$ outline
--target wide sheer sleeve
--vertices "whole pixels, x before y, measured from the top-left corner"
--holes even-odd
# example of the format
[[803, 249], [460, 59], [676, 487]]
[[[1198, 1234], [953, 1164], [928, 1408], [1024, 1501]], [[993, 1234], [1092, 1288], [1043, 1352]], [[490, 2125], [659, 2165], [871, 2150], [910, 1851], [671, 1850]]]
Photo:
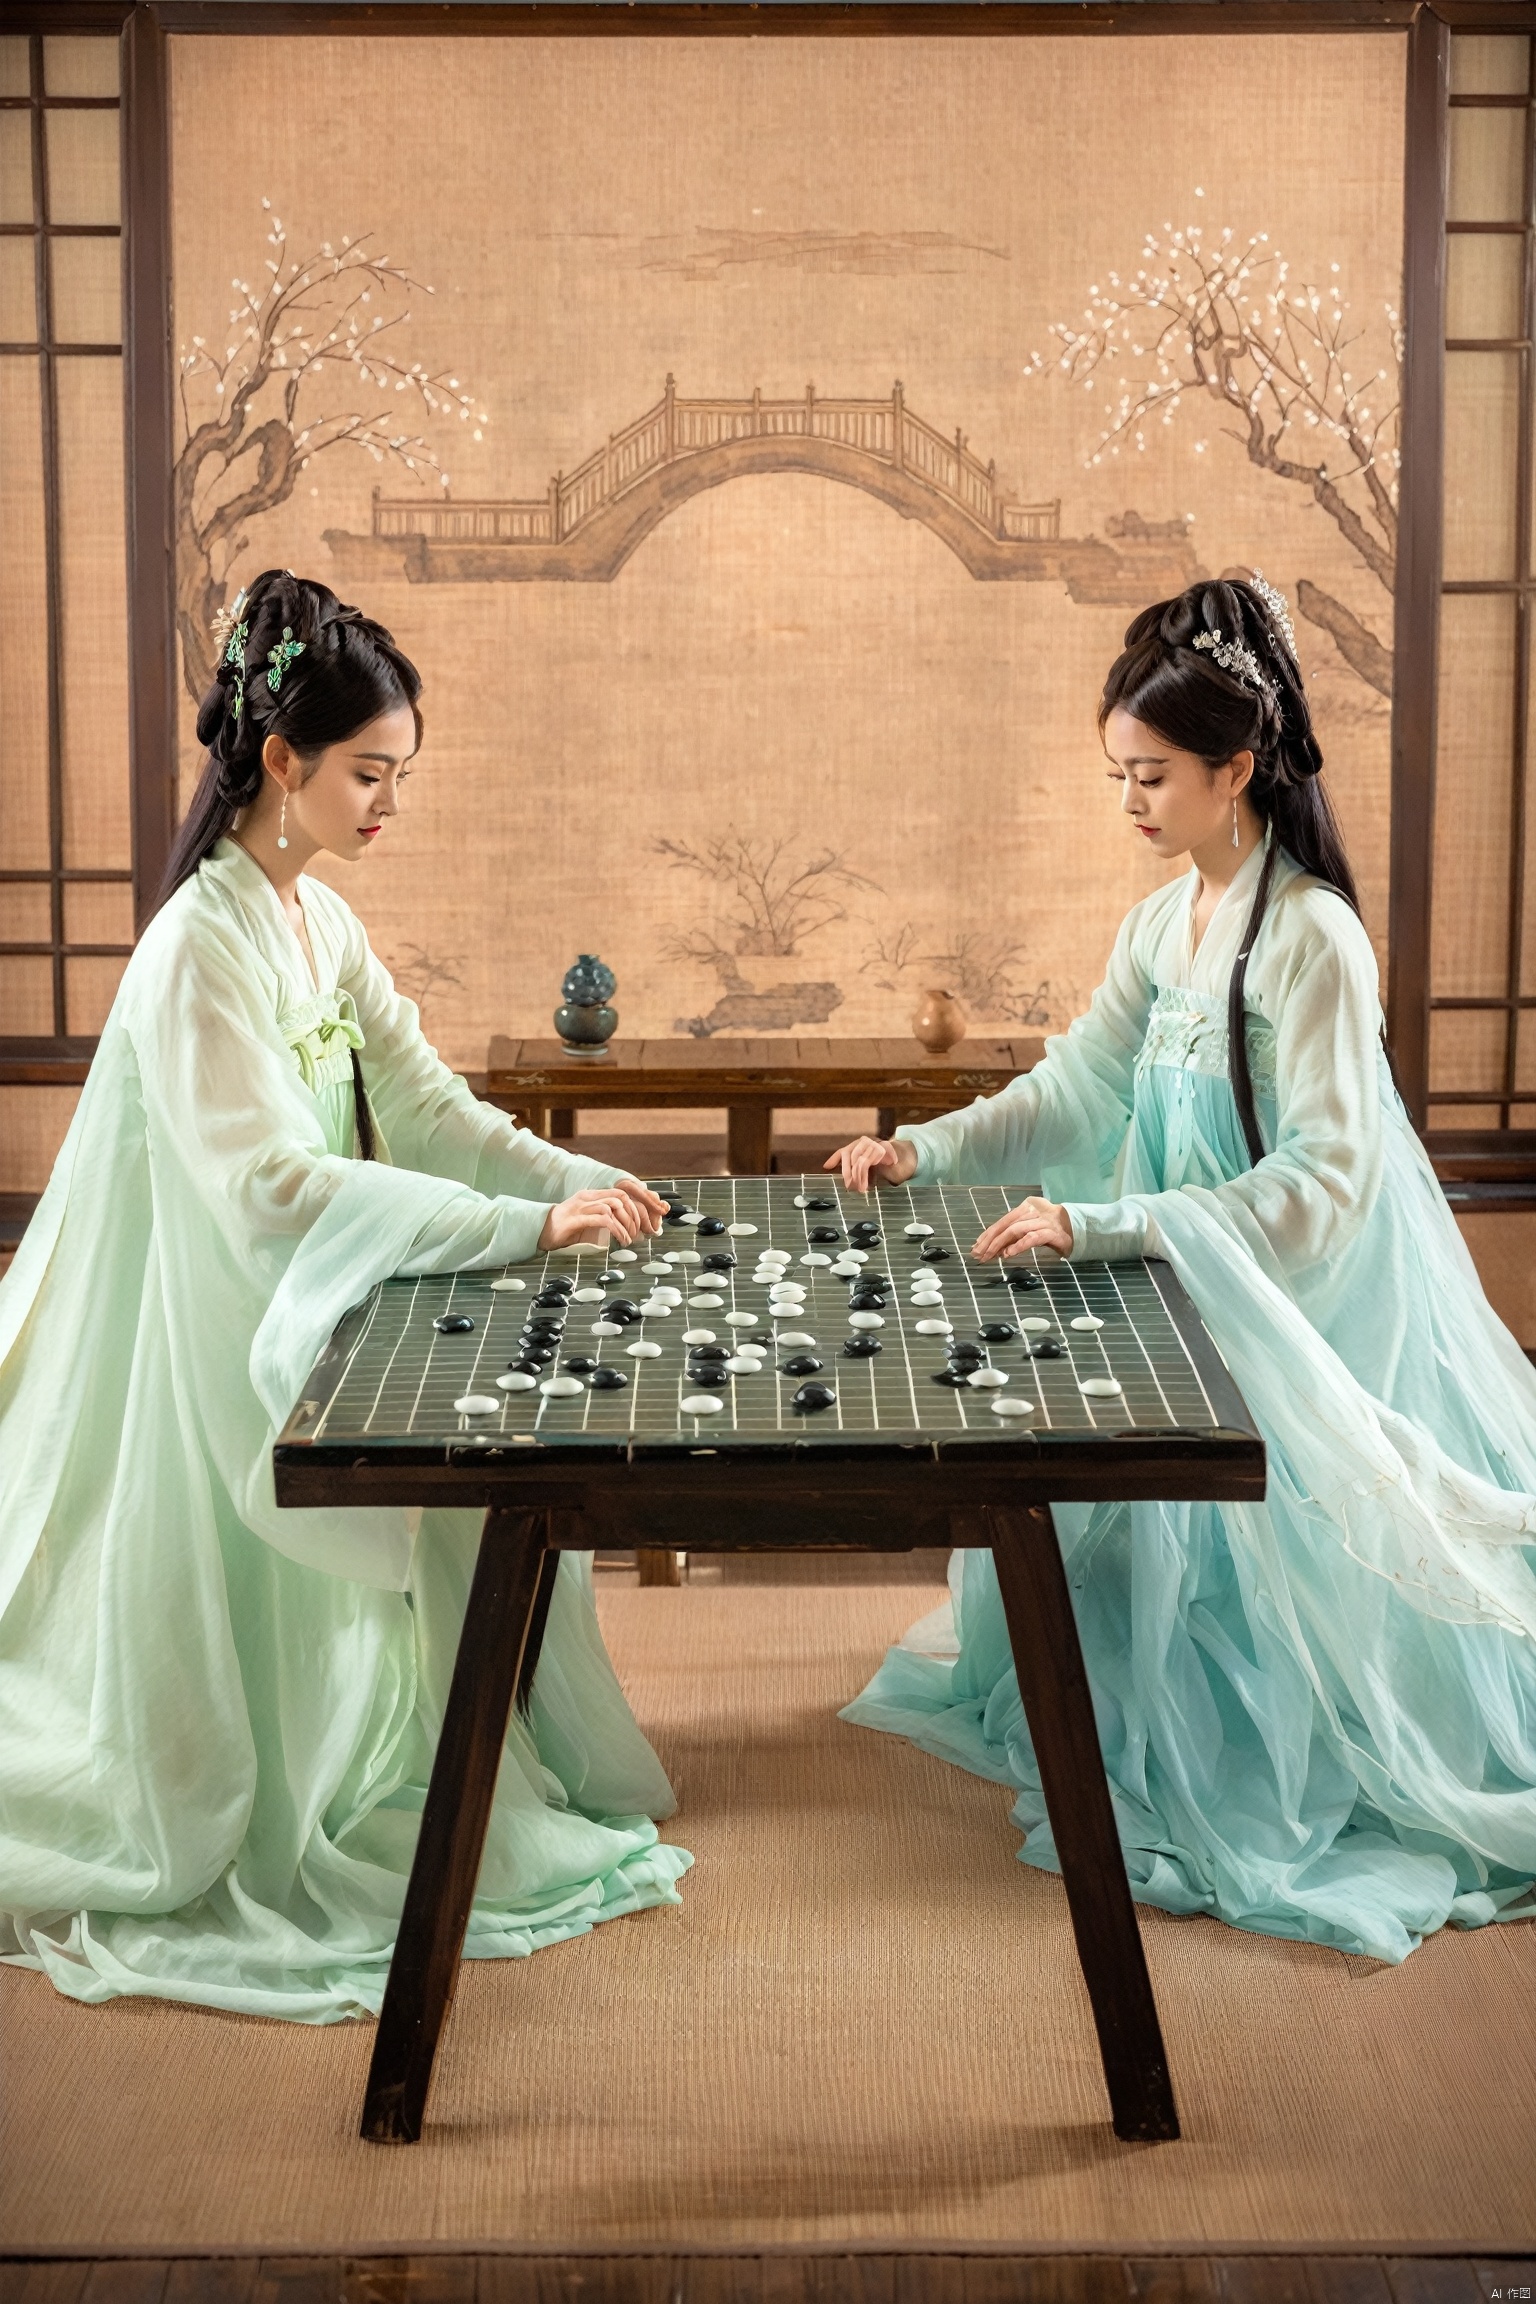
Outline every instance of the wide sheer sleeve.
[[353, 997], [366, 1044], [362, 1060], [370, 1100], [394, 1164], [458, 1180], [489, 1196], [509, 1195], [551, 1206], [579, 1190], [613, 1182], [618, 1170], [556, 1148], [473, 1095], [464, 1081], [446, 1066], [423, 1035], [417, 1005], [399, 991], [369, 945], [360, 922], [332, 896], [344, 945], [339, 982]]
[[1147, 961], [1148, 907], [1161, 902], [1155, 897], [1134, 908], [1120, 928], [1105, 976], [1086, 1011], [1064, 1034], [1047, 1040], [1043, 1061], [999, 1093], [930, 1122], [905, 1125], [895, 1133], [915, 1146], [919, 1160], [913, 1181], [1019, 1186], [1041, 1184], [1059, 1199], [1072, 1190], [1090, 1197], [1108, 1190], [1131, 1117], [1135, 1063], [1145, 1032], [1154, 990]]
[[1273, 1022], [1276, 1042], [1276, 1116], [1273, 1145], [1253, 1168], [1215, 1187], [1180, 1186], [1175, 1193], [1136, 1195], [1105, 1205], [1069, 1205], [1076, 1260], [1118, 1258], [1162, 1252], [1158, 1215], [1171, 1202], [1195, 1199], [1226, 1218], [1272, 1275], [1294, 1277], [1336, 1256], [1358, 1233], [1379, 1190], [1382, 1166], [1380, 1017], [1377, 962], [1368, 935], [1355, 913], [1333, 892], [1311, 885], [1290, 893], [1262, 934], [1252, 967], [1253, 1001]]

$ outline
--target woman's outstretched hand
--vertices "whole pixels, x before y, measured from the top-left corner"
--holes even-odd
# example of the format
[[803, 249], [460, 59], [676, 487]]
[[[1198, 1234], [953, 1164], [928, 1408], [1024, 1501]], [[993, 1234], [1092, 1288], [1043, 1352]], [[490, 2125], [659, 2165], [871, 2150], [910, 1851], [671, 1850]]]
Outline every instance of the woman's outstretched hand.
[[1041, 1248], [1050, 1249], [1064, 1257], [1070, 1254], [1075, 1237], [1065, 1208], [1040, 1198], [1029, 1198], [982, 1233], [976, 1241], [972, 1253], [980, 1261], [994, 1260]]
[[907, 1140], [885, 1140], [864, 1136], [843, 1147], [824, 1163], [826, 1170], [840, 1168], [842, 1182], [848, 1188], [868, 1193], [873, 1182], [893, 1184], [908, 1181], [915, 1171], [917, 1160], [916, 1148]]
[[575, 1245], [596, 1245], [605, 1233], [619, 1246], [629, 1246], [635, 1238], [658, 1234], [668, 1203], [634, 1177], [624, 1176], [611, 1185], [583, 1190], [551, 1208], [541, 1231], [538, 1247], [547, 1250]]

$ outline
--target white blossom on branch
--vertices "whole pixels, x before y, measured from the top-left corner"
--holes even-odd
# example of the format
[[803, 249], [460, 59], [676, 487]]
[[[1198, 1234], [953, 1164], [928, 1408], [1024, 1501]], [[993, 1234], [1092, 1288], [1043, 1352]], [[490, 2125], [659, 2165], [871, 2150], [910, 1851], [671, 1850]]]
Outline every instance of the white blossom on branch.
[[1398, 314], [1387, 305], [1377, 351], [1369, 350], [1370, 330], [1351, 322], [1334, 263], [1326, 286], [1294, 279], [1290, 265], [1262, 232], [1241, 241], [1229, 225], [1209, 243], [1201, 227], [1164, 225], [1162, 234], [1148, 233], [1137, 268], [1127, 278], [1112, 270], [1091, 286], [1081, 325], [1060, 321], [1051, 330], [1059, 348], [1053, 363], [1034, 353], [1025, 374], [1056, 372], [1098, 398], [1101, 431], [1088, 463], [1146, 450], [1152, 425], [1172, 426], [1192, 396], [1200, 406], [1214, 402], [1252, 463], [1307, 490], [1372, 574], [1391, 591], [1397, 539], [1398, 382], [1402, 345]]
[[289, 256], [287, 233], [266, 199], [268, 253], [255, 279], [232, 278], [232, 300], [221, 337], [194, 336], [180, 355], [178, 382], [185, 437], [174, 472], [179, 557], [178, 612], [188, 689], [198, 697], [213, 673], [210, 621], [223, 602], [231, 566], [247, 544], [246, 523], [286, 502], [315, 458], [343, 445], [447, 488], [449, 475], [424, 425], [458, 422], [480, 439], [488, 414], [458, 377], [409, 357], [410, 298], [434, 293], [364, 235], [326, 244], [305, 260]]

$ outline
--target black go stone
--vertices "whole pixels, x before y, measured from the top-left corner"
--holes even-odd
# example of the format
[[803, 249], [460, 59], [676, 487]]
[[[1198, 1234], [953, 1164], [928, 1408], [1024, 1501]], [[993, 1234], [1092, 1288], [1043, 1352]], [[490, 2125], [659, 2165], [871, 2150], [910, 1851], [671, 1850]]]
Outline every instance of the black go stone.
[[1055, 1359], [1063, 1356], [1063, 1346], [1054, 1337], [1046, 1336], [1034, 1340], [1026, 1346], [1027, 1356], [1036, 1359]]
[[472, 1318], [462, 1313], [446, 1313], [434, 1319], [433, 1326], [439, 1332], [446, 1335], [467, 1333], [473, 1330], [475, 1324]]
[[627, 1275], [621, 1270], [615, 1269], [602, 1272], [597, 1275], [597, 1284], [604, 1287], [621, 1285]]
[[855, 1244], [867, 1248], [871, 1247], [882, 1239], [882, 1232], [878, 1224], [868, 1220], [860, 1220], [849, 1227], [849, 1237]]
[[788, 1376], [801, 1377], [812, 1375], [821, 1370], [824, 1364], [821, 1359], [809, 1354], [802, 1353], [793, 1356], [780, 1364], [780, 1373]]
[[809, 1382], [799, 1386], [792, 1397], [791, 1404], [792, 1411], [798, 1414], [808, 1414], [822, 1411], [835, 1405], [837, 1395], [834, 1388], [823, 1383]]
[[805, 1203], [806, 1211], [831, 1211], [836, 1209], [837, 1203], [835, 1199], [830, 1197], [808, 1197]]
[[1040, 1289], [1043, 1284], [1040, 1274], [1032, 1269], [1025, 1269], [1009, 1275], [1006, 1284], [1013, 1290], [1025, 1292]]
[[600, 1307], [600, 1319], [618, 1326], [635, 1325], [641, 1318], [639, 1306], [628, 1299], [619, 1299]]
[[837, 1242], [843, 1236], [837, 1227], [829, 1225], [816, 1225], [809, 1228], [808, 1237], [811, 1242], [817, 1244], [828, 1244]]
[[630, 1379], [622, 1370], [606, 1365], [597, 1365], [591, 1375], [589, 1388], [594, 1391], [615, 1391], [626, 1387]]
[[965, 1365], [957, 1365], [943, 1368], [933, 1372], [931, 1380], [940, 1385], [950, 1388], [963, 1388], [968, 1382], [969, 1367]]
[[566, 1291], [548, 1286], [535, 1296], [533, 1300], [538, 1307], [563, 1308], [566, 1301]]
[[737, 1266], [737, 1258], [733, 1253], [716, 1251], [703, 1256], [701, 1260], [700, 1271], [723, 1274], [734, 1270]]
[[950, 1260], [952, 1252], [940, 1244], [931, 1241], [924, 1244], [920, 1252], [920, 1260], [929, 1264]]
[[843, 1356], [853, 1359], [867, 1359], [878, 1355], [883, 1349], [882, 1341], [865, 1334], [859, 1334], [845, 1340], [842, 1349]]
[[990, 1344], [998, 1344], [1010, 1342], [1020, 1333], [1013, 1324], [1005, 1321], [993, 1321], [984, 1325], [981, 1330], [981, 1335], [984, 1341]]
[[554, 1356], [552, 1352], [546, 1351], [534, 1352], [530, 1351], [508, 1364], [513, 1371], [536, 1376], [541, 1370]]
[[711, 1363], [689, 1368], [687, 1372], [688, 1383], [707, 1389], [724, 1388], [730, 1382], [729, 1374], [723, 1366]]
[[567, 1358], [564, 1364], [569, 1372], [576, 1375], [591, 1375], [600, 1365], [596, 1359], [588, 1355], [575, 1355]]
[[728, 1348], [715, 1344], [700, 1344], [688, 1348], [690, 1365], [703, 1365], [713, 1363], [723, 1363], [730, 1355]]
[[876, 1291], [867, 1291], [852, 1294], [849, 1299], [849, 1311], [880, 1310], [885, 1309], [888, 1300], [884, 1293]]
[[957, 1343], [951, 1346], [946, 1355], [950, 1366], [964, 1366], [973, 1368], [982, 1364], [986, 1356], [982, 1349], [975, 1345]]
[[700, 1237], [718, 1237], [726, 1231], [726, 1225], [720, 1217], [707, 1216], [694, 1228]]

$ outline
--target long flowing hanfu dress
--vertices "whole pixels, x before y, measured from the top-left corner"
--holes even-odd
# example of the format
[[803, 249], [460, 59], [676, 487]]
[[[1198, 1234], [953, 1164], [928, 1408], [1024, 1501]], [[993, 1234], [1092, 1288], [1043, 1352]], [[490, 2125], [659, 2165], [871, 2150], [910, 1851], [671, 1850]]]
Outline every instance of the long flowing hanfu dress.
[[[1259, 1424], [1269, 1452], [1267, 1503], [1054, 1506], [1133, 1894], [1166, 1910], [1400, 1961], [1433, 1929], [1536, 1915], [1536, 1374], [1494, 1313], [1394, 1087], [1381, 1047], [1376, 963], [1365, 931], [1343, 900], [1281, 857], [1246, 981], [1247, 1035], [1265, 1156], [1251, 1168], [1228, 1073], [1227, 984], [1261, 866], [1254, 853], [1191, 949], [1197, 873], [1165, 887], [1130, 912], [1092, 1005], [1031, 1072], [989, 1101], [901, 1132], [918, 1148], [916, 1179], [1039, 1189], [1069, 1208], [1076, 1260], [1166, 1256], [1189, 1290]], [[926, 1751], [1017, 1788], [1023, 1862], [1059, 1869], [1020, 1698], [990, 1552], [961, 1551], [951, 1563], [952, 1606], [916, 1625], [842, 1717], [909, 1737]]]
[[[382, 1277], [500, 1265], [533, 1253], [550, 1204], [614, 1172], [544, 1145], [471, 1096], [437, 1059], [344, 901], [316, 880], [300, 880], [315, 974], [265, 874], [227, 840], [156, 916], [130, 961], [46, 1193], [0, 1291], [0, 1952], [82, 2001], [139, 1993], [321, 2023], [379, 2008], [477, 1546], [478, 1513], [277, 1509], [271, 1443], [336, 1319]], [[664, 1771], [631, 1715], [599, 1636], [587, 1557], [563, 1556], [528, 1722], [510, 1726], [466, 1950], [470, 1956], [523, 1955], [616, 1915], [671, 1901], [690, 1856], [659, 1841], [654, 1822], [675, 1806]], [[356, 1159], [351, 1049], [361, 1049], [380, 1157]]]

